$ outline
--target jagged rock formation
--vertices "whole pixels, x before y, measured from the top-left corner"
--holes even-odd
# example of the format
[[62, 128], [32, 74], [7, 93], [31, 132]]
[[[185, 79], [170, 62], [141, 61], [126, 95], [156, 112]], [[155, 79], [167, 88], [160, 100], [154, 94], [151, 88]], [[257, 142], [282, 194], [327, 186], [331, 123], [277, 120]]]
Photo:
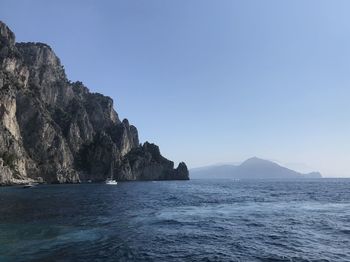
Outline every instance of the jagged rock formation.
[[59, 59], [48, 45], [40, 43], [15, 43], [15, 36], [7, 26], [0, 21], [0, 184], [13, 184], [34, 181], [53, 183], [77, 183], [85, 180], [102, 181], [113, 174], [114, 178], [120, 180], [152, 180], [189, 179], [187, 167], [184, 163], [180, 163], [178, 168], [174, 170], [174, 163], [162, 157], [157, 146], [146, 142], [143, 146], [139, 144], [137, 129], [126, 120], [120, 121], [118, 116], [113, 107], [113, 102], [111, 98], [96, 93], [92, 93], [80, 82], [71, 83], [67, 78]]

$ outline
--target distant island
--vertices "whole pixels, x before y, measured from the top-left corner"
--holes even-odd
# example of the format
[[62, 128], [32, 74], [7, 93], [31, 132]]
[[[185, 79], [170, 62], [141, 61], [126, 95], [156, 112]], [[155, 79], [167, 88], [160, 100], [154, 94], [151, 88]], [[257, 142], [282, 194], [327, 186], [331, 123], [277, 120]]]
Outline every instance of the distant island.
[[186, 164], [182, 162], [174, 170], [174, 163], [162, 156], [158, 147], [151, 143], [140, 144], [136, 127], [129, 124], [128, 119], [120, 120], [113, 106], [113, 100], [109, 97], [96, 93], [92, 93], [80, 82], [70, 82], [67, 78], [59, 59], [48, 45], [41, 43], [15, 43], [15, 34], [0, 20], [0, 185], [23, 184], [33, 182], [60, 183], [77, 183], [87, 181], [96, 182], [105, 180], [110, 176], [117, 180], [188, 180], [189, 176]]
[[314, 172], [306, 174], [303, 174], [279, 165], [277, 163], [270, 161], [254, 157], [245, 161], [239, 165], [216, 165], [191, 169], [190, 172], [191, 178], [197, 179], [212, 178], [239, 179], [294, 179], [317, 178], [322, 178], [322, 175], [318, 172]]

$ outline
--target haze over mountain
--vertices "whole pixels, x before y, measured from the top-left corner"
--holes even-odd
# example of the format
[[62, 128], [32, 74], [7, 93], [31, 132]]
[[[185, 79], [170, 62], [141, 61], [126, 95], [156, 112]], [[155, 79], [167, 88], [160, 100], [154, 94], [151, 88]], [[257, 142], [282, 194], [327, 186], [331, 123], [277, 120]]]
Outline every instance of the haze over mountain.
[[190, 174], [191, 178], [197, 179], [208, 178], [221, 178], [244, 179], [292, 179], [315, 178], [322, 178], [321, 174], [318, 172], [312, 172], [307, 174], [303, 174], [299, 172], [289, 169], [278, 164], [274, 162], [254, 157], [249, 159], [248, 159], [239, 165], [216, 165], [204, 167], [196, 168], [190, 170]]

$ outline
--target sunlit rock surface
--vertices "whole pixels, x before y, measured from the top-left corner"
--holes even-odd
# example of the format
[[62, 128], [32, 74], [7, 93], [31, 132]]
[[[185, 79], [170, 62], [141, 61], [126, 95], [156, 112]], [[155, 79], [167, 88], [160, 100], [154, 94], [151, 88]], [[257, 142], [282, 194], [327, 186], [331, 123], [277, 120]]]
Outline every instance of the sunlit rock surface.
[[59, 59], [48, 45], [40, 43], [15, 43], [15, 36], [5, 24], [0, 21], [0, 184], [5, 185], [26, 183], [35, 181], [53, 183], [76, 183], [89, 180], [94, 181], [102, 181], [111, 176], [118, 180], [156, 180], [189, 179], [186, 164], [182, 163], [174, 170], [174, 163], [161, 156], [159, 149], [156, 145], [146, 143], [140, 146], [137, 128], [130, 124], [126, 118], [122, 122], [113, 108], [113, 99], [96, 93], [92, 93], [80, 82], [71, 83], [67, 78], [63, 67]]

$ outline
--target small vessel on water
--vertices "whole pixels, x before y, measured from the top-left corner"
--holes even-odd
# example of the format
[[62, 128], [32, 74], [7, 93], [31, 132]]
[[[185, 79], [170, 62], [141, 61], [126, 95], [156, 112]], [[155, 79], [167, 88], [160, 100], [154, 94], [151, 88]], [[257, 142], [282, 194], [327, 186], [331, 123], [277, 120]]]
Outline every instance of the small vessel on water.
[[106, 182], [107, 185], [117, 185], [118, 182], [116, 180], [108, 179]]
[[111, 163], [111, 176], [110, 178], [106, 180], [106, 184], [109, 185], [117, 185], [118, 182], [117, 181], [113, 179], [113, 172], [114, 168], [113, 161]]
[[29, 183], [24, 185], [23, 184], [22, 188], [27, 189], [28, 188], [32, 188], [38, 185], [34, 183]]

